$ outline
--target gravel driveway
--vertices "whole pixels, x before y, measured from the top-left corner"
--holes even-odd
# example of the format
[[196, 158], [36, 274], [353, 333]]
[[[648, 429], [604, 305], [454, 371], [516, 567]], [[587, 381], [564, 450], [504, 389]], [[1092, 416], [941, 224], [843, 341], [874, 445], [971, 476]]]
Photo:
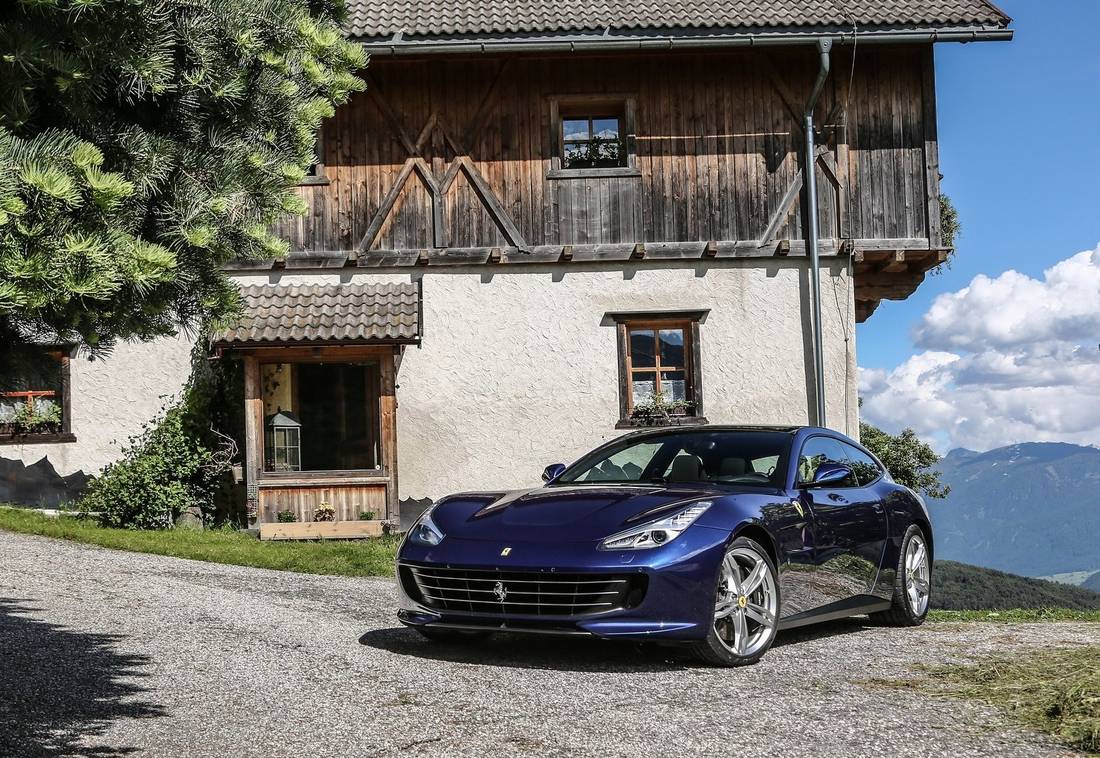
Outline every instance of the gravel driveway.
[[390, 582], [281, 573], [113, 551], [0, 531], [0, 755], [312, 756], [316, 755], [497, 756], [524, 755], [614, 756], [761, 755], [835, 756], [1064, 755], [1054, 743], [1008, 726], [992, 711], [965, 702], [929, 700], [909, 693], [865, 686], [859, 680], [904, 674], [914, 662], [963, 660], [967, 654], [1100, 641], [1100, 625], [929, 625], [917, 630], [880, 629], [849, 622], [782, 636], [758, 666], [735, 670], [702, 668], [676, 656], [644, 654], [629, 645], [592, 641], [500, 638], [476, 648], [432, 645], [396, 624]]

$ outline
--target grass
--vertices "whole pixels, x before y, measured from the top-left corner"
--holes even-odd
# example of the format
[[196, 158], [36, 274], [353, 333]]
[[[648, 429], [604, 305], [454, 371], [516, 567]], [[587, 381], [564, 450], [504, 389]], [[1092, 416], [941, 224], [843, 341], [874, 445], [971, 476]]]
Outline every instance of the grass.
[[976, 700], [999, 708], [1019, 723], [1050, 734], [1071, 748], [1091, 754], [1100, 754], [1100, 646], [1089, 645], [1074, 648], [1037, 651], [1006, 657], [988, 658], [967, 666], [923, 666], [918, 669], [922, 674], [915, 679], [875, 683], [896, 688], [916, 690], [929, 695]]
[[232, 530], [201, 530], [179, 529], [160, 531], [142, 531], [101, 527], [93, 522], [73, 516], [50, 518], [32, 510], [0, 507], [0, 529], [63, 539], [111, 548], [219, 563], [325, 575], [358, 576], [392, 576], [398, 540], [395, 536], [353, 541], [261, 541], [254, 537]]
[[1100, 622], [1100, 610], [1085, 611], [1060, 608], [1045, 608], [1041, 609], [983, 610], [950, 611], [952, 610], [930, 610], [927, 619], [931, 622], [980, 622], [1003, 623], [1034, 623], [1064, 621], [1087, 622]]

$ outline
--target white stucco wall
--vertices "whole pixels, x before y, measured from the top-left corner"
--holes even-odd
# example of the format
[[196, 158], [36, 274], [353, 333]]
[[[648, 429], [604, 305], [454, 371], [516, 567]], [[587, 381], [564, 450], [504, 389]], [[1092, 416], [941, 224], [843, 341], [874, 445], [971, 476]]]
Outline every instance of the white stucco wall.
[[[571, 461], [587, 450], [625, 431], [614, 428], [619, 416], [616, 330], [604, 314], [623, 311], [710, 310], [700, 329], [703, 409], [710, 423], [806, 424], [812, 416], [807, 406], [807, 377], [813, 373], [807, 354], [808, 267], [805, 260], [765, 259], [665, 265], [642, 263], [627, 266], [520, 266], [403, 270], [355, 274], [354, 279], [402, 281], [423, 276], [424, 330], [421, 346], [406, 349], [398, 374], [398, 449], [400, 498], [436, 498], [453, 491], [477, 488], [512, 488], [536, 484], [545, 464]], [[854, 337], [854, 304], [843, 260], [830, 258], [822, 272], [827, 414], [830, 426], [854, 436], [858, 429]], [[294, 274], [241, 277], [242, 282], [349, 281], [348, 274]]]
[[[422, 346], [406, 348], [398, 373], [398, 449], [400, 498], [437, 498], [450, 492], [478, 488], [513, 488], [536, 484], [545, 464], [570, 461], [600, 443], [626, 432], [614, 428], [619, 416], [616, 328], [605, 316], [608, 312], [709, 310], [700, 330], [704, 414], [713, 423], [807, 424], [807, 377], [812, 374], [807, 327], [809, 273], [805, 259], [767, 259], [681, 264], [580, 265], [405, 269], [349, 273], [272, 272], [237, 277], [242, 284], [271, 283], [423, 280], [424, 317]], [[118, 456], [121, 446], [181, 388], [189, 376], [191, 341], [182, 337], [141, 345], [121, 344], [109, 358], [90, 362], [79, 355], [71, 365], [73, 443], [3, 446], [0, 455], [32, 464], [46, 455], [59, 473], [94, 472]], [[858, 427], [854, 332], [854, 303], [844, 260], [827, 258], [822, 273], [827, 413], [830, 426], [855, 436]]]
[[132, 435], [140, 432], [142, 425], [154, 418], [170, 397], [181, 390], [189, 377], [192, 342], [188, 337], [162, 338], [149, 343], [120, 343], [108, 357], [89, 360], [86, 354], [78, 353], [70, 360], [70, 430], [76, 437], [76, 442], [0, 445], [0, 457], [21, 461], [28, 466], [46, 457], [60, 476], [83, 470], [86, 474], [95, 474], [106, 464], [118, 458], [121, 450]]

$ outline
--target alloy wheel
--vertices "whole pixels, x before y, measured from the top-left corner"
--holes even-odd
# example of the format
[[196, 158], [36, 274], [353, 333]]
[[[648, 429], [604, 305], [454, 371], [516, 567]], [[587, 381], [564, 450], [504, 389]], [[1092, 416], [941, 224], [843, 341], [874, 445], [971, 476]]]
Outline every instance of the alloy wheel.
[[736, 655], [745, 657], [752, 656], [768, 645], [774, 633], [777, 620], [778, 596], [775, 579], [766, 558], [750, 547], [739, 545], [729, 550], [723, 560], [714, 611], [714, 627], [717, 637], [728, 650]]
[[927, 608], [930, 594], [930, 570], [927, 547], [922, 537], [918, 534], [914, 534], [907, 544], [905, 560], [905, 582], [906, 592], [912, 613], [917, 616], [921, 616]]

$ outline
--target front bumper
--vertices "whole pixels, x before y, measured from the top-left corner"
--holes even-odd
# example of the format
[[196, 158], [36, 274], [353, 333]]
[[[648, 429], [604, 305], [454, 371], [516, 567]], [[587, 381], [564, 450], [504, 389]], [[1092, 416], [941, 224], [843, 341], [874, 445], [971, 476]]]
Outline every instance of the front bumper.
[[[461, 540], [447, 537], [438, 546], [428, 547], [405, 542], [398, 555], [399, 620], [406, 625], [561, 635], [590, 635], [609, 638], [687, 640], [704, 638], [711, 622], [718, 569], [731, 533], [696, 524], [667, 545], [645, 551], [600, 551], [594, 543], [506, 543], [489, 540]], [[571, 616], [528, 615], [517, 613], [478, 613], [434, 608], [414, 598], [416, 588], [410, 592], [403, 582], [401, 567], [464, 569], [476, 571], [615, 574], [645, 574], [645, 597], [631, 607]]]

